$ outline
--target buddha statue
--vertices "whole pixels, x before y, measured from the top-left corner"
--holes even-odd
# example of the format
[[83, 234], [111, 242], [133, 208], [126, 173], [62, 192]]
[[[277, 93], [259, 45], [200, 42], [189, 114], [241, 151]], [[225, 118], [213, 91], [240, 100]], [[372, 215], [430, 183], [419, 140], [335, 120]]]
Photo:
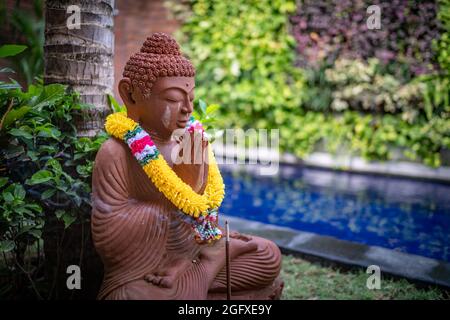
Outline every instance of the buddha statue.
[[[96, 156], [92, 184], [92, 234], [95, 247], [104, 264], [104, 279], [97, 299], [225, 299], [227, 291], [224, 229], [218, 226], [217, 210], [200, 210], [204, 193], [213, 194], [207, 185], [214, 170], [219, 197], [222, 180], [217, 165], [213, 167], [208, 157], [213, 155], [211, 149], [203, 134], [198, 148], [194, 148], [194, 130], [186, 130], [192, 119], [195, 79], [195, 70], [191, 62], [181, 54], [179, 46], [171, 36], [163, 33], [153, 33], [144, 43], [139, 52], [131, 56], [126, 65], [117, 89], [128, 111], [107, 127], [122, 130], [119, 136], [109, 138], [101, 147]], [[229, 253], [230, 259], [232, 299], [279, 299], [284, 283], [280, 278], [281, 256], [279, 249], [273, 242], [259, 237], [230, 232]], [[177, 161], [173, 155], [182, 156], [187, 140], [199, 155], [200, 161], [189, 163]], [[176, 202], [175, 198], [182, 194], [184, 190], [191, 192], [192, 198]], [[179, 184], [171, 186], [165, 179], [175, 180], [179, 178]], [[184, 133], [177, 138], [173, 134], [180, 131]], [[192, 212], [189, 216], [180, 207]], [[131, 125], [125, 132], [122, 126]], [[179, 185], [184, 185], [183, 190], [177, 190]]]

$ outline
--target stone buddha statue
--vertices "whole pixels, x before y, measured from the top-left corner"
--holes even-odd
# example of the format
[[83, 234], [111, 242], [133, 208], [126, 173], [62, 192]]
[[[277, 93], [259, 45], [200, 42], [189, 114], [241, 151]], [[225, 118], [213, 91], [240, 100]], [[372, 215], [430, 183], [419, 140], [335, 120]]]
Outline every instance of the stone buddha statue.
[[[225, 299], [227, 290], [226, 277], [225, 239], [218, 236], [212, 241], [197, 241], [191, 223], [195, 217], [185, 215], [160, 190], [144, 171], [142, 164], [133, 154], [128, 143], [111, 136], [101, 147], [96, 157], [92, 185], [93, 191], [92, 232], [94, 244], [104, 264], [104, 279], [97, 299]], [[183, 139], [184, 136], [194, 134], [186, 130], [182, 138], [174, 139], [174, 132], [185, 129], [193, 111], [195, 69], [189, 60], [180, 53], [180, 49], [174, 38], [162, 33], [154, 33], [146, 40], [139, 52], [131, 56], [126, 65], [118, 87], [120, 95], [127, 108], [126, 119], [131, 119], [150, 136], [153, 143], [172, 171], [196, 193], [201, 194], [205, 191], [210, 165], [207, 160], [208, 141], [202, 140], [197, 149], [201, 154], [200, 161], [189, 163], [174, 161], [173, 155], [181, 156], [183, 140], [193, 144], [195, 139]], [[279, 276], [281, 265], [281, 255], [278, 247], [271, 241], [258, 237], [231, 232], [229, 245], [232, 299], [279, 299], [284, 284]]]

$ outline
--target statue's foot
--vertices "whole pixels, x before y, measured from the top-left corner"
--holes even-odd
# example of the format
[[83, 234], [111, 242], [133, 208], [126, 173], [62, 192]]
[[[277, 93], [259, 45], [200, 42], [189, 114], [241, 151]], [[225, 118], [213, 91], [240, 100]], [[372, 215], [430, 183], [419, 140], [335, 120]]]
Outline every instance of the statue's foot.
[[236, 231], [232, 231], [231, 233], [230, 231], [230, 238], [234, 239], [238, 239], [247, 242], [251, 241], [253, 238], [249, 235], [243, 234]]
[[[225, 243], [225, 239], [221, 239], [212, 245], [205, 245], [200, 252], [200, 259], [203, 261], [218, 261], [218, 259], [224, 258]], [[257, 250], [257, 243], [250, 241], [245, 241], [238, 238], [231, 238], [229, 245], [229, 251], [230, 259], [233, 259], [243, 254], [255, 251]]]

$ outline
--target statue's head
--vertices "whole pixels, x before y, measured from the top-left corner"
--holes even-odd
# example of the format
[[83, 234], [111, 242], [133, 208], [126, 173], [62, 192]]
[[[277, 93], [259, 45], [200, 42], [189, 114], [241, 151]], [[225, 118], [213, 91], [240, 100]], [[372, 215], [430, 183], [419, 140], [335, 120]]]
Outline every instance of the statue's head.
[[171, 36], [163, 33], [153, 33], [144, 43], [139, 52], [132, 55], [126, 64], [123, 74], [123, 78], [118, 85], [119, 93], [127, 108], [128, 116], [139, 123], [146, 129], [152, 130], [162, 136], [170, 136], [174, 130], [184, 128], [193, 110], [193, 105], [195, 81], [194, 80], [195, 70], [191, 62], [181, 54], [179, 46]]

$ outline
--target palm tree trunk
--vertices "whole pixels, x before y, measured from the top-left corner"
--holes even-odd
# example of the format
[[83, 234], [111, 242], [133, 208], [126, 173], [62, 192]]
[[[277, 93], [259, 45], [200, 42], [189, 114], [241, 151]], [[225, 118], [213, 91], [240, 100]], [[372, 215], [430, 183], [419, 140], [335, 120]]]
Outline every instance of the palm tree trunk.
[[[111, 93], [114, 81], [113, 56], [114, 41], [113, 24], [114, 0], [45, 0], [45, 14], [46, 22], [44, 51], [45, 61], [44, 81], [46, 84], [53, 83], [60, 83], [69, 85], [71, 89], [79, 92], [83, 103], [91, 104], [96, 107], [84, 113], [83, 118], [77, 120], [77, 126], [80, 136], [94, 136], [103, 126], [104, 118], [109, 112], [108, 100], [106, 94]], [[69, 29], [67, 25], [68, 19], [73, 22], [70, 18], [74, 11], [68, 11], [68, 6], [78, 6], [80, 14], [80, 28]]]
[[[45, 84], [56, 83], [67, 84], [71, 89], [80, 93], [80, 97], [83, 103], [91, 104], [96, 107], [85, 111], [83, 117], [76, 121], [79, 136], [94, 136], [103, 126], [105, 117], [109, 112], [108, 102], [106, 94], [112, 92], [113, 80], [113, 22], [114, 0], [45, 0], [45, 14], [46, 22], [44, 52], [45, 63], [44, 80]], [[80, 223], [75, 223], [66, 230], [63, 224], [51, 215], [46, 218], [43, 236], [44, 240], [45, 264], [46, 275], [49, 285], [45, 298], [52, 299], [84, 299], [95, 298], [102, 280], [102, 264], [94, 249], [92, 242], [89, 219], [86, 219], [85, 212], [80, 212]], [[66, 272], [68, 265], [76, 265], [80, 267], [82, 277], [81, 290], [69, 290], [65, 282], [69, 276]], [[67, 20], [75, 13], [71, 10], [67, 11], [69, 6], [78, 6], [80, 14], [80, 28], [68, 29]]]

